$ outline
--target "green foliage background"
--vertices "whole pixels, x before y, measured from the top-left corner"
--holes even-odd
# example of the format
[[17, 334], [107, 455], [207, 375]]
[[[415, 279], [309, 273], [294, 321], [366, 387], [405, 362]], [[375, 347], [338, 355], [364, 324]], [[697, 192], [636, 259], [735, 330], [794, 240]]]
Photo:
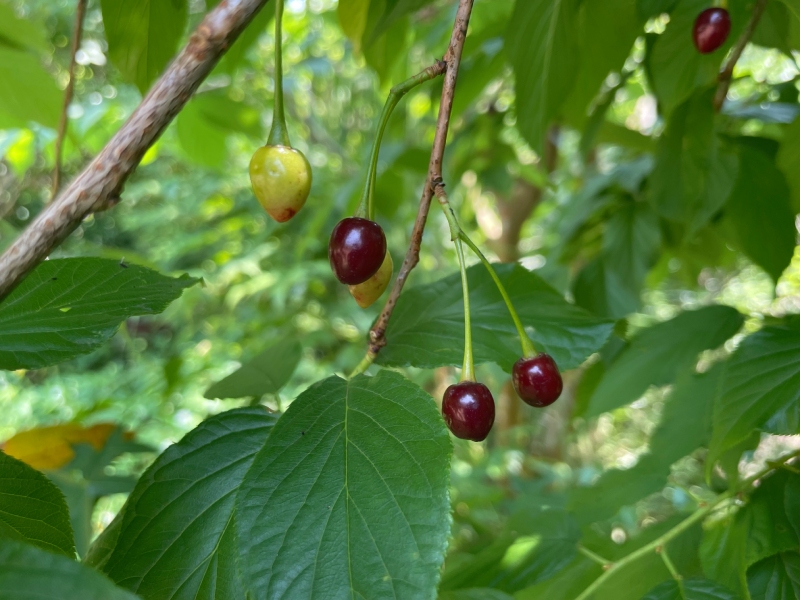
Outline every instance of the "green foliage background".
[[[681, 520], [800, 442], [800, 254], [797, 243], [800, 202], [800, 2], [773, 0], [737, 66], [728, 101], [717, 115], [711, 104], [721, 63], [749, 17], [753, 2], [729, 0], [734, 32], [722, 51], [698, 55], [688, 34], [704, 0], [476, 0], [459, 80], [444, 168], [448, 192], [464, 227], [496, 261], [521, 263], [498, 269], [535, 341], [567, 370], [564, 398], [546, 411], [533, 411], [515, 399], [507, 374], [519, 351], [510, 318], [481, 266], [470, 269], [478, 374], [498, 399], [498, 421], [486, 445], [453, 441], [449, 490], [453, 521], [448, 521], [445, 478], [451, 448], [431, 401], [456, 379], [463, 339], [461, 295], [449, 228], [434, 206], [417, 268], [401, 298], [378, 363], [407, 377], [372, 367], [373, 378], [342, 382], [365, 352], [365, 335], [382, 304], [361, 311], [329, 271], [326, 240], [334, 224], [357, 206], [378, 115], [389, 88], [443, 55], [456, 5], [442, 0], [288, 0], [284, 23], [284, 79], [290, 137], [314, 167], [314, 185], [307, 205], [288, 225], [271, 222], [252, 197], [246, 167], [269, 127], [273, 94], [271, 4], [257, 17], [146, 157], [125, 187], [120, 205], [89, 218], [50, 258], [92, 257], [84, 262], [47, 261], [0, 308], [0, 440], [46, 424], [114, 422], [135, 434], [138, 445], [113, 436], [103, 451], [80, 445], [73, 463], [47, 475], [60, 486], [30, 496], [60, 507], [28, 535], [3, 535], [37, 544], [0, 543], [0, 591], [19, 587], [20, 565], [44, 564], [102, 597], [131, 597], [90, 569], [44, 551], [71, 552], [71, 536], [49, 539], [42, 529], [71, 519], [78, 553], [117, 584], [145, 598], [214, 596], [237, 598], [250, 585], [269, 597], [334, 597], [361, 588], [363, 597], [431, 597], [438, 580], [440, 599], [574, 599], [604, 571], [591, 554], [615, 562], [672, 530]], [[593, 599], [800, 598], [800, 476], [782, 470], [743, 501], [680, 533], [665, 546], [685, 584], [676, 582], [656, 552], [615, 571]], [[71, 0], [0, 0], [0, 250], [5, 248], [49, 201], [56, 126], [66, 80], [75, 3]], [[89, 0], [64, 153], [66, 180], [78, 173], [123, 123], [214, 0]], [[410, 92], [391, 119], [380, 157], [375, 206], [396, 266], [401, 264], [426, 171], [441, 88], [438, 79]], [[331, 512], [325, 527], [313, 528], [320, 511], [309, 513], [300, 533], [293, 529], [304, 504], [263, 473], [299, 474], [308, 504]], [[355, 531], [359, 537], [308, 578], [292, 579], [291, 567]], [[351, 485], [344, 466], [351, 448], [364, 447], [363, 473], [373, 468], [387, 488]], [[274, 563], [251, 562], [236, 572], [235, 512], [253, 555], [269, 547]], [[398, 503], [390, 524], [379, 511], [357, 520], [350, 513], [377, 497]], [[209, 468], [216, 476], [192, 492], [179, 475]], [[208, 538], [191, 529], [193, 513], [210, 507]], [[332, 439], [303, 436], [316, 410]], [[48, 285], [58, 277], [74, 282], [71, 294], [52, 299]], [[390, 445], [406, 461], [382, 465], [380, 447]], [[259, 512], [266, 496], [275, 500], [279, 523]], [[287, 416], [279, 421], [248, 404], [259, 402]], [[0, 491], [15, 519], [30, 518]], [[348, 430], [349, 415], [363, 409], [363, 422]], [[175, 539], [162, 537], [165, 521], [178, 528]], [[173, 544], [187, 544], [194, 552], [169, 554]], [[61, 585], [41, 576], [42, 594]], [[450, 533], [444, 571], [439, 572], [448, 526]], [[344, 558], [362, 567], [343, 575]], [[169, 577], [183, 568], [185, 588]], [[30, 469], [18, 478], [42, 483]]]

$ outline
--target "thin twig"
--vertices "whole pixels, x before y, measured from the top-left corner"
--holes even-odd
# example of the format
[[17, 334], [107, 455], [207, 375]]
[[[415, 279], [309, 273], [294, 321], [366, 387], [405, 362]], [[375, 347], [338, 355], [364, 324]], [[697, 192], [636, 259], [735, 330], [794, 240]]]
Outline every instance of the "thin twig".
[[191, 97], [194, 92], [243, 30], [269, 0], [226, 0], [209, 12], [190, 37], [189, 41], [151, 89], [140, 105], [100, 153], [37, 217], [0, 257], [0, 301], [90, 214], [108, 208], [118, 201], [123, 185], [147, 151]]
[[765, 10], [769, 0], [757, 0], [752, 12], [751, 17], [745, 28], [733, 48], [718, 78], [718, 84], [713, 103], [715, 112], [720, 111], [725, 100], [730, 86], [734, 68], [753, 35], [758, 24]]
[[86, 0], [77, 0], [76, 13], [72, 39], [70, 62], [68, 72], [68, 82], [64, 94], [64, 100], [60, 117], [55, 144], [55, 161], [52, 186], [51, 201], [55, 199], [59, 188], [63, 146], [68, 124], [68, 110], [73, 98], [76, 61], [77, 52], [80, 47], [86, 4]]
[[408, 250], [386, 303], [378, 319], [370, 332], [370, 344], [366, 360], [372, 361], [386, 344], [385, 335], [387, 326], [407, 278], [409, 274], [419, 261], [419, 253], [425, 226], [433, 194], [432, 182], [441, 178], [443, 156], [445, 149], [456, 83], [464, 44], [473, 4], [473, 0], [460, 0], [448, 49], [443, 59], [447, 64], [436, 128], [427, 177], [421, 198], [417, 216], [412, 231]]

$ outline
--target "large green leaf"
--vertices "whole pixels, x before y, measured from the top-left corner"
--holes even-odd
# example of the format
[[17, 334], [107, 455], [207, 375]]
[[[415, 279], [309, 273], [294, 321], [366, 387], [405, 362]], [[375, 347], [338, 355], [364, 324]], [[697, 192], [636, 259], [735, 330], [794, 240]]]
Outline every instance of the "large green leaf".
[[546, 131], [550, 123], [558, 114], [566, 97], [575, 82], [574, 74], [579, 64], [578, 23], [578, 0], [525, 0], [516, 2], [515, 9], [511, 19], [506, 44], [513, 68], [516, 84], [516, 112], [518, 129], [535, 150], [541, 151]]
[[773, 280], [777, 280], [791, 261], [796, 243], [797, 231], [795, 224], [795, 214], [791, 206], [791, 192], [784, 177], [775, 162], [776, 144], [768, 140], [751, 139], [743, 138], [740, 144], [740, 165], [739, 174], [729, 200], [726, 215], [732, 223], [737, 234], [737, 245], [757, 264], [769, 273]]
[[704, 374], [684, 373], [679, 376], [673, 390], [665, 400], [665, 408], [660, 422], [650, 440], [650, 451], [639, 459], [636, 465], [626, 470], [612, 469], [603, 474], [592, 487], [578, 488], [571, 493], [569, 506], [582, 524], [603, 520], [613, 516], [623, 507], [634, 503], [663, 488], [670, 473], [670, 466], [679, 459], [689, 454], [699, 447], [708, 443], [711, 435], [711, 413], [721, 370], [719, 366]]
[[0, 305], [0, 369], [34, 369], [58, 363], [93, 350], [112, 337], [121, 322], [130, 316], [160, 313], [188, 287], [199, 281], [191, 277], [170, 278], [149, 269], [112, 260], [93, 258], [70, 258], [42, 262]]
[[348, 381], [333, 377], [315, 384], [297, 398], [281, 418], [245, 477], [236, 501], [236, 528], [239, 535], [239, 564], [250, 599], [305, 598], [428, 598], [433, 597], [449, 534], [448, 476], [451, 446], [445, 426], [431, 397], [397, 373], [382, 371], [374, 378], [359, 376]]
[[671, 320], [649, 327], [638, 334], [610, 367], [591, 397], [586, 416], [593, 416], [625, 405], [639, 398], [651, 385], [658, 386], [672, 383], [678, 374], [693, 366], [700, 352], [718, 347], [737, 332], [743, 323], [743, 316], [735, 309], [725, 306], [711, 306], [684, 312]]
[[187, 2], [183, 0], [100, 0], [105, 31], [109, 49], [109, 56], [127, 81], [136, 85], [143, 94], [147, 91], [151, 83], [157, 78], [176, 52], [180, 40], [185, 30], [187, 18]]
[[782, 171], [791, 190], [792, 196], [792, 206], [795, 213], [800, 212], [800, 171], [797, 167], [800, 162], [800, 118], [796, 118], [794, 123], [785, 129], [784, 135], [784, 139], [781, 144], [777, 157], [777, 164]]
[[445, 571], [440, 589], [444, 591], [477, 587], [493, 588], [509, 593], [514, 593], [551, 577], [571, 562], [575, 556], [580, 535], [578, 524], [570, 514], [563, 510], [532, 508], [511, 518], [504, 533], [491, 545], [479, 553], [460, 563], [457, 567]]
[[711, 101], [713, 90], [706, 90], [693, 96], [681, 105], [671, 114], [665, 131], [659, 140], [656, 153], [656, 165], [650, 180], [651, 199], [656, 209], [663, 217], [683, 224], [689, 234], [696, 233], [722, 208], [730, 195], [738, 172], [738, 156], [734, 148], [729, 148], [717, 134], [713, 107]]
[[267, 349], [249, 361], [245, 363], [238, 369], [206, 390], [204, 397], [209, 398], [226, 398], [259, 397], [265, 394], [275, 394], [284, 386], [291, 376], [300, 360], [302, 348], [297, 339], [285, 339]]
[[752, 566], [747, 573], [747, 580], [751, 600], [795, 600], [800, 597], [800, 555], [796, 552], [785, 552], [766, 559]]
[[365, 42], [370, 43], [376, 40], [390, 28], [404, 17], [428, 4], [433, 3], [433, 0], [385, 0], [383, 3], [383, 10], [373, 25], [368, 27], [365, 37]]
[[487, 588], [475, 588], [473, 589], [465, 589], [441, 593], [438, 597], [438, 600], [513, 600], [513, 597], [503, 592]]
[[0, 539], [18, 539], [52, 552], [61, 553], [71, 558], [75, 556], [75, 545], [67, 506], [63, 495], [54, 484], [41, 473], [22, 462], [0, 451]]
[[393, 20], [388, 28], [381, 28], [382, 33], [375, 35], [375, 26], [381, 18], [383, 7], [391, 4], [393, 0], [377, 0], [371, 3], [364, 35], [362, 49], [366, 61], [378, 74], [382, 84], [389, 82], [395, 66], [405, 50], [408, 31], [408, 19]]
[[[796, 433], [800, 427], [800, 412], [797, 405], [800, 400], [800, 322], [792, 325], [766, 327], [745, 339], [731, 358], [727, 361], [714, 407], [713, 432], [708, 460], [711, 464], [725, 451], [750, 436], [753, 431], [768, 428], [781, 433]], [[780, 429], [768, 426], [773, 424], [780, 425]]]
[[236, 569], [236, 548], [233, 511], [236, 493], [256, 454], [264, 443], [277, 418], [261, 407], [235, 409], [209, 418], [178, 443], [167, 449], [141, 477], [122, 510], [122, 519], [113, 534], [115, 541], [108, 555], [94, 551], [93, 559], [113, 581], [149, 599], [194, 599], [200, 597], [237, 600], [245, 596]]
[[703, 579], [689, 579], [682, 581], [681, 586], [674, 580], [666, 581], [658, 585], [642, 598], [642, 600], [738, 600], [737, 596], [726, 588], [712, 581]]
[[70, 600], [136, 600], [136, 596], [117, 587], [101, 574], [71, 559], [16, 541], [0, 540], [0, 597], [4, 600], [28, 600], [47, 599]]
[[[409, 365], [424, 368], [462, 364], [464, 339], [463, 308], [460, 275], [456, 273], [433, 284], [417, 287], [403, 294], [399, 300], [387, 331], [388, 343], [377, 359], [382, 364], [397, 366]], [[536, 275], [517, 265], [494, 265], [524, 324], [531, 329], [534, 341], [541, 350], [550, 353], [562, 369], [574, 368], [605, 344], [613, 329], [613, 322], [595, 317], [584, 310], [565, 301], [562, 296]], [[483, 266], [479, 264], [468, 269], [474, 354], [476, 362], [495, 362], [508, 371], [520, 355], [520, 343], [508, 311], [493, 281]]]
[[49, 52], [49, 43], [46, 37], [44, 27], [28, 19], [18, 18], [11, 6], [0, 2], [0, 45], [8, 46], [19, 49], [28, 49], [43, 53]]
[[55, 128], [59, 118], [63, 97], [54, 80], [42, 67], [37, 57], [29, 52], [0, 45], [0, 118], [4, 125], [22, 127], [32, 121], [51, 128]]
[[691, 33], [696, 17], [701, 11], [709, 6], [708, 0], [681, 0], [670, 15], [670, 20], [664, 33], [656, 38], [648, 57], [649, 72], [652, 78], [652, 85], [664, 114], [669, 114], [689, 97], [696, 89], [714, 84], [723, 58], [736, 39], [747, 20], [747, 13], [744, 9], [744, 1], [734, 0], [729, 5], [732, 21], [732, 30], [726, 42], [717, 50], [710, 54], [699, 54], [691, 40]]

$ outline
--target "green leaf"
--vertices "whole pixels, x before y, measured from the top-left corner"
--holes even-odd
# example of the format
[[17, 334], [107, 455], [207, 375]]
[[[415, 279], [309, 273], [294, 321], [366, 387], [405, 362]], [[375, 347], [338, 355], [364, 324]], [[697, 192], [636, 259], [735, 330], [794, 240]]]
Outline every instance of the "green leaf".
[[638, 202], [627, 201], [604, 223], [603, 245], [600, 257], [586, 266], [577, 277], [574, 290], [576, 303], [597, 314], [614, 318], [621, 318], [637, 310], [640, 306], [640, 294], [647, 274], [656, 261], [661, 244], [661, 238], [658, 217], [648, 205]]
[[716, 131], [714, 114], [711, 99], [714, 90], [708, 90], [693, 96], [674, 111], [670, 117], [665, 131], [659, 140], [656, 153], [656, 166], [650, 179], [651, 199], [658, 213], [666, 218], [683, 224], [690, 235], [700, 230], [724, 205], [732, 191], [739, 167], [737, 153], [722, 142]]
[[796, 243], [797, 231], [795, 224], [795, 214], [791, 206], [790, 190], [784, 177], [775, 162], [776, 145], [769, 140], [749, 139], [743, 138], [740, 144], [740, 165], [739, 174], [729, 200], [726, 215], [732, 223], [737, 235], [737, 245], [757, 264], [763, 268], [776, 281], [791, 261]]
[[504, 533], [490, 546], [451, 569], [445, 571], [440, 588], [444, 591], [464, 588], [485, 587], [513, 593], [552, 577], [572, 561], [575, 556], [580, 535], [578, 524], [570, 514], [563, 510], [532, 508], [511, 517]]
[[550, 123], [558, 114], [566, 97], [575, 83], [575, 73], [579, 65], [578, 4], [576, 0], [526, 0], [516, 2], [506, 40], [506, 47], [512, 63], [516, 84], [516, 104], [517, 126], [521, 134], [537, 152], [541, 152], [545, 134]]
[[431, 596], [437, 583], [450, 529], [448, 487], [451, 442], [432, 397], [397, 373], [382, 371], [374, 378], [359, 376], [348, 381], [333, 377], [313, 385], [296, 399], [280, 419], [245, 477], [236, 501], [236, 526], [239, 537], [239, 563], [248, 593], [253, 600], [268, 598], [419, 598]]
[[658, 386], [672, 383], [678, 374], [692, 367], [701, 351], [717, 348], [738, 331], [744, 321], [742, 315], [733, 308], [725, 306], [710, 306], [696, 310], [687, 311], [670, 320], [650, 327], [640, 332], [611, 366], [593, 394], [587, 412], [587, 417], [595, 416], [627, 404], [639, 398], [651, 385]]
[[[575, 82], [563, 108], [564, 112], [575, 125], [581, 125], [586, 117], [588, 107], [600, 90], [601, 85], [611, 71], [620, 73], [636, 39], [643, 30], [643, 22], [638, 17], [636, 9], [636, 0], [606, 0], [602, 2], [581, 2], [578, 16], [579, 26], [580, 61], [577, 72], [573, 75]], [[613, 31], [615, 35], [609, 35], [608, 31]]]
[[118, 588], [101, 574], [75, 561], [60, 555], [54, 554], [20, 542], [8, 540], [0, 540], [0, 597], [4, 600], [33, 600], [39, 598], [43, 599], [74, 600], [136, 600], [136, 596]]
[[438, 595], [438, 600], [513, 600], [512, 596], [499, 591], [487, 588], [476, 588], [474, 589], [465, 589], [442, 593]]
[[31, 50], [41, 53], [50, 52], [50, 47], [44, 29], [40, 24], [27, 19], [18, 18], [10, 5], [0, 3], [0, 44], [22, 50]]
[[68, 509], [63, 495], [55, 485], [40, 472], [20, 461], [0, 451], [0, 539], [18, 539], [52, 552], [64, 554], [72, 559], [75, 554], [75, 547]]
[[0, 46], [0, 118], [5, 126], [25, 127], [31, 121], [36, 122], [46, 127], [55, 128], [57, 125], [63, 101], [63, 93], [58, 88], [54, 80], [42, 67], [37, 57], [26, 51]]
[[170, 278], [146, 268], [98, 258], [70, 258], [42, 262], [0, 305], [0, 368], [12, 370], [21, 368], [34, 369], [58, 363], [95, 349], [113, 336], [122, 321], [131, 316], [159, 313], [185, 289], [199, 281], [185, 275], [179, 278]]
[[687, 579], [682, 582], [683, 590], [675, 580], [666, 581], [658, 585], [642, 598], [642, 600], [738, 600], [737, 596], [724, 587], [712, 581], [704, 579]]
[[747, 580], [751, 600], [795, 600], [800, 597], [800, 554], [793, 552], [785, 552], [764, 560], [752, 566], [747, 573]]
[[238, 369], [223, 379], [209, 387], [204, 394], [205, 398], [214, 399], [254, 397], [277, 393], [288, 381], [300, 360], [302, 348], [298, 340], [294, 339], [285, 339], [267, 349], [249, 361], [245, 363]]
[[393, 70], [404, 50], [408, 31], [408, 19], [402, 19], [395, 22], [379, 35], [373, 35], [373, 28], [380, 11], [380, 7], [393, 0], [380, 0], [371, 4], [362, 46], [364, 56], [367, 64], [375, 70], [379, 77], [381, 84], [385, 84], [390, 81]]
[[785, 506], [785, 511], [789, 521], [799, 539], [800, 539], [800, 477], [792, 477], [787, 481], [784, 500]]
[[235, 409], [207, 419], [178, 443], [167, 449], [141, 477], [122, 510], [122, 521], [114, 535], [117, 539], [109, 556], [95, 550], [93, 560], [101, 562], [103, 570], [112, 580], [150, 600], [203, 597], [236, 600], [245, 596], [236, 569], [236, 548], [233, 511], [236, 493], [256, 454], [261, 449], [277, 418], [261, 407]]
[[360, 48], [362, 37], [366, 29], [371, 2], [371, 0], [339, 0], [337, 7], [337, 16], [341, 27], [344, 33], [353, 44], [357, 50]]
[[710, 54], [699, 54], [691, 40], [691, 33], [696, 17], [701, 11], [709, 6], [708, 0], [681, 0], [670, 15], [670, 20], [664, 33], [655, 39], [648, 57], [649, 72], [652, 80], [652, 85], [663, 113], [668, 115], [693, 94], [694, 90], [715, 84], [722, 59], [735, 41], [748, 19], [747, 13], [744, 9], [744, 2], [733, 0], [728, 8], [731, 13], [732, 29], [727, 41], [717, 50]]
[[777, 157], [777, 162], [778, 166], [782, 171], [791, 190], [792, 200], [792, 210], [796, 213], [800, 213], [800, 171], [797, 167], [800, 162], [800, 118], [797, 118], [792, 125], [788, 126], [784, 131], [784, 138], [781, 144]]
[[674, 8], [678, 1], [679, 0], [636, 0], [637, 12], [641, 20], [645, 21], [664, 13], [670, 13]]
[[712, 464], [724, 451], [750, 436], [753, 431], [766, 428], [774, 417], [788, 413], [788, 417], [782, 420], [792, 427], [781, 433], [796, 433], [798, 429], [797, 403], [800, 399], [800, 327], [796, 326], [766, 327], [745, 339], [726, 363], [714, 409], [712, 438], [707, 461]]
[[[386, 334], [388, 344], [379, 355], [378, 362], [385, 365], [427, 368], [462, 364], [464, 342], [463, 301], [459, 274], [455, 273], [435, 283], [411, 289], [400, 297]], [[495, 268], [524, 324], [531, 329], [534, 341], [541, 350], [551, 354], [562, 370], [577, 367], [589, 356], [603, 346], [613, 330], [613, 322], [595, 317], [584, 310], [565, 301], [561, 295], [536, 275], [517, 265], [503, 264]], [[479, 264], [468, 268], [475, 362], [495, 362], [508, 371], [520, 356], [520, 343], [508, 311], [493, 281], [483, 266]]]
[[778, 49], [790, 56], [792, 48], [791, 33], [791, 22], [793, 17], [786, 4], [779, 1], [768, 3], [765, 10], [751, 39], [752, 43], [765, 47]]
[[373, 26], [367, 28], [367, 38], [370, 42], [375, 40], [381, 35], [388, 31], [390, 27], [411, 13], [418, 10], [428, 4], [433, 3], [433, 0], [384, 0], [383, 4], [385, 7], [382, 13]]
[[183, 0], [101, 0], [100, 2], [109, 50], [109, 57], [127, 81], [136, 85], [143, 94], [149, 89], [150, 85], [160, 74], [175, 54], [186, 26], [187, 18], [187, 2]]
[[797, 551], [800, 546], [800, 540], [790, 523], [784, 502], [784, 497], [789, 481], [800, 477], [785, 471], [779, 471], [764, 479], [752, 495], [748, 503], [733, 516], [718, 523], [705, 531], [700, 553], [704, 571], [707, 576], [735, 591], [742, 592], [748, 583], [745, 574], [751, 565], [782, 552]]

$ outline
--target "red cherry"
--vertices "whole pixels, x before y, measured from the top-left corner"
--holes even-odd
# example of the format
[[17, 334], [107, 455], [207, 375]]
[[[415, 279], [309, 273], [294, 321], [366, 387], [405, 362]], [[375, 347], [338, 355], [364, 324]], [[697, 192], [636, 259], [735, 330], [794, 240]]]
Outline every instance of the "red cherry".
[[718, 7], [715, 7], [706, 9], [699, 14], [695, 22], [693, 30], [693, 37], [694, 43], [698, 51], [703, 54], [712, 53], [724, 44], [728, 37], [731, 27], [731, 21], [729, 13], [726, 9]]
[[471, 440], [476, 442], [483, 441], [488, 435], [492, 427], [495, 416], [495, 407], [493, 397], [487, 386], [476, 382], [465, 381], [449, 386], [445, 391], [442, 404], [442, 412], [445, 422], [452, 433], [458, 438]]
[[338, 280], [342, 283], [349, 285], [356, 285], [365, 282], [379, 270], [386, 254], [386, 239], [382, 228], [376, 223], [367, 219], [356, 217], [350, 217], [344, 219], [337, 224], [332, 233], [329, 244], [329, 258], [332, 269]]
[[540, 353], [530, 358], [522, 358], [515, 363], [512, 372], [513, 385], [518, 395], [528, 404], [535, 407], [543, 407], [548, 406], [557, 400], [563, 390], [563, 382], [558, 368], [552, 357], [547, 354]]

